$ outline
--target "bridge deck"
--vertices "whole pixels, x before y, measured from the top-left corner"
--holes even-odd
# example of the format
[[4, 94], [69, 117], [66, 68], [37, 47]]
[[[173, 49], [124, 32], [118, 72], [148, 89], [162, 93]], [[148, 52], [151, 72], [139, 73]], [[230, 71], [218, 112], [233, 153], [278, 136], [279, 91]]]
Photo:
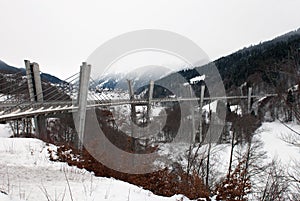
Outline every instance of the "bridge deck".
[[[0, 103], [0, 107], [3, 111], [0, 112], [0, 121], [6, 121], [37, 116], [40, 115], [45, 115], [53, 113], [69, 112], [73, 112], [77, 111], [78, 107], [76, 106], [75, 101], [63, 101], [61, 102], [58, 101], [54, 102], [50, 102], [36, 103], [28, 102], [20, 104], [21, 103]], [[137, 99], [133, 100], [125, 99], [116, 99], [118, 100], [100, 101], [88, 101], [87, 109], [88, 108], [100, 107], [109, 106], [124, 105], [128, 104], [143, 105], [149, 104], [149, 101], [145, 99]], [[167, 102], [174, 102], [195, 101], [200, 101], [200, 98], [194, 97], [196, 98], [183, 98], [160, 98], [152, 99], [150, 103]], [[206, 97], [202, 100], [220, 100], [241, 99], [247, 99], [249, 96], [230, 96], [228, 97]], [[257, 95], [252, 95], [251, 98], [260, 98], [270, 96], [277, 96], [277, 94], [266, 94], [261, 96]]]

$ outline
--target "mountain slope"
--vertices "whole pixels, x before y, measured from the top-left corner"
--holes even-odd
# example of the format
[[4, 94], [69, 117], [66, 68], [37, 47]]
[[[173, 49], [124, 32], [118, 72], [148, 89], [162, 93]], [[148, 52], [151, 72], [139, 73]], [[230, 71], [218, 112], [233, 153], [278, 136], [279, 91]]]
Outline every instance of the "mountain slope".
[[[24, 68], [18, 68], [8, 65], [0, 60], [0, 98], [2, 98], [2, 101], [9, 101], [16, 100], [20, 101], [29, 100], [29, 94], [27, 81], [26, 76], [26, 72]], [[44, 100], [48, 101], [57, 98], [55, 99], [65, 100], [69, 99], [68, 95], [62, 94], [58, 88], [55, 85], [64, 83], [65, 82], [56, 77], [52, 75], [45, 73], [41, 73], [42, 86], [43, 90]]]
[[[300, 65], [300, 28], [297, 31], [291, 32], [284, 35], [263, 43], [243, 49], [226, 57], [223, 57], [215, 61], [215, 63], [224, 81], [226, 89], [228, 89], [234, 86], [239, 86], [246, 81], [255, 85], [259, 82], [263, 82], [271, 85], [275, 84], [274, 79], [278, 82], [283, 80], [287, 81], [286, 78], [291, 79], [293, 77], [287, 77], [279, 71], [290, 72], [293, 70], [299, 71]], [[293, 80], [289, 81], [293, 83]]]
[[[25, 76], [26, 74], [26, 72], [24, 68], [19, 68], [11, 66], [0, 60], [0, 73], [3, 74], [11, 74], [18, 73], [20, 72], [22, 76]], [[41, 77], [44, 82], [49, 82], [55, 84], [60, 83], [61, 81], [60, 79], [52, 75], [45, 73], [41, 73]]]
[[[177, 73], [174, 73], [167, 76], [157, 82], [166, 84], [171, 82], [175, 85], [180, 82], [177, 80], [184, 78], [187, 82], [203, 73], [208, 72], [212, 65], [216, 66], [223, 81], [224, 86], [228, 95], [230, 94], [239, 95], [241, 92], [239, 88], [244, 84], [248, 86], [252, 86], [254, 94], [275, 92], [278, 88], [285, 90], [294, 85], [298, 82], [298, 77], [294, 76], [300, 73], [300, 29], [294, 31], [266, 42], [240, 50], [232, 54], [221, 58], [209, 64], [191, 69], [182, 70]], [[193, 85], [196, 94], [199, 94], [200, 89], [199, 85], [203, 82], [199, 82]], [[174, 89], [180, 86], [173, 86]], [[212, 76], [208, 79], [214, 79]]]
[[131, 71], [126, 73], [122, 73], [108, 74], [103, 76], [97, 81], [98, 83], [97, 88], [101, 90], [106, 89], [111, 90], [116, 89], [120, 89], [127, 90], [128, 88], [127, 80], [132, 80], [133, 82], [133, 86], [134, 88], [139, 87], [141, 87], [149, 84], [150, 80], [154, 80], [154, 81], [162, 78], [168, 74], [170, 70], [168, 69], [164, 69], [158, 66], [146, 66], [146, 67], [135, 69]]

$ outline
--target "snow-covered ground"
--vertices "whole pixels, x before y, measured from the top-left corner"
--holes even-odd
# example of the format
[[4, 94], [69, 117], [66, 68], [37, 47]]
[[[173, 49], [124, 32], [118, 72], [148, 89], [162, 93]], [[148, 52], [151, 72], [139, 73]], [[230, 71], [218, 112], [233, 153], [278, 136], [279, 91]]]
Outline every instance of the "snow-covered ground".
[[[110, 178], [95, 177], [93, 174], [84, 170], [69, 166], [65, 163], [53, 162], [49, 160], [49, 156], [48, 149], [53, 150], [57, 148], [53, 145], [49, 145], [37, 139], [23, 138], [8, 138], [11, 134], [6, 126], [0, 125], [0, 201], [34, 201], [63, 200], [68, 201], [73, 199], [75, 201], [96, 201], [100, 200], [117, 201], [165, 201], [190, 200], [181, 195], [176, 195], [172, 197], [164, 197], [155, 195], [149, 191], [128, 183]], [[286, 135], [294, 135], [292, 131], [279, 122], [263, 123], [257, 131], [258, 135], [264, 143], [263, 150], [267, 151], [270, 162], [274, 157], [283, 162], [287, 167], [292, 160], [299, 160], [300, 156], [300, 148], [290, 144], [282, 140]], [[185, 152], [184, 147], [189, 146], [184, 144], [177, 145], [165, 145], [161, 147], [162, 154], [165, 154], [174, 161], [180, 162], [186, 166], [187, 162], [184, 158]], [[220, 174], [226, 174], [227, 162], [229, 155], [230, 145], [215, 145], [212, 150], [216, 157], [223, 161], [222, 166], [216, 167]], [[288, 125], [293, 129], [300, 132], [300, 125], [292, 124]], [[205, 148], [199, 152], [204, 153]]]
[[[258, 130], [259, 135], [261, 136], [262, 140], [264, 143], [264, 150], [266, 151], [269, 158], [276, 158], [281, 161], [284, 165], [288, 165], [292, 162], [296, 160], [300, 160], [300, 147], [291, 144], [285, 141], [294, 140], [292, 141], [298, 140], [299, 145], [300, 143], [300, 136], [298, 136], [291, 130], [281, 123], [277, 121], [275, 122], [267, 122], [263, 123], [261, 127]], [[300, 125], [292, 124], [288, 124], [286, 125], [297, 132], [300, 132]]]
[[8, 137], [12, 136], [12, 132], [10, 126], [7, 124], [0, 124], [0, 137]]
[[[294, 133], [291, 129], [297, 132], [300, 132], [300, 125], [292, 123], [287, 124], [287, 126], [277, 121], [273, 122], [266, 122], [261, 125], [261, 127], [256, 130], [256, 134], [253, 140], [262, 142], [262, 147], [257, 150], [257, 154], [266, 152], [266, 156], [255, 160], [257, 161], [257, 165], [261, 167], [270, 165], [272, 161], [277, 161], [281, 168], [283, 168], [285, 172], [295, 172], [295, 164], [300, 163], [300, 147], [285, 141], [292, 141], [299, 145], [300, 143], [300, 136]], [[227, 174], [229, 165], [231, 145], [229, 144], [212, 144], [210, 155], [210, 168], [212, 179], [212, 183], [216, 182]], [[178, 163], [182, 166], [184, 170], [187, 170], [188, 160], [188, 154], [189, 144], [182, 143], [180, 144], [164, 144], [159, 146], [159, 153], [162, 157], [162, 161], [157, 159], [156, 165], [160, 167], [168, 166], [171, 167], [174, 162]], [[265, 175], [256, 175], [251, 178], [251, 182], [255, 185], [253, 193], [249, 195], [249, 200], [257, 200], [255, 192], [257, 192], [258, 188], [263, 188], [265, 184]], [[198, 151], [197, 143], [196, 145], [192, 150], [193, 156], [197, 150], [197, 155], [196, 164], [199, 164], [201, 160], [206, 158], [207, 156], [208, 145], [202, 145]], [[246, 152], [246, 146], [236, 146], [234, 153], [234, 161], [239, 156], [237, 152]], [[290, 185], [290, 192], [295, 192], [294, 188]]]
[[[289, 165], [289, 163], [296, 160], [300, 160], [300, 147], [287, 142], [285, 141], [292, 140], [297, 140], [298, 144], [300, 144], [300, 136], [297, 136], [291, 129], [298, 132], [300, 133], [300, 125], [295, 124], [293, 123], [287, 124], [288, 127], [281, 123], [277, 121], [273, 122], [264, 122], [261, 127], [257, 129], [256, 134], [256, 139], [262, 140], [263, 144], [262, 151], [266, 151], [269, 162], [275, 159], [279, 160], [285, 165]], [[187, 165], [186, 157], [189, 144], [181, 143], [179, 144], [167, 144], [161, 145], [159, 153], [162, 155], [166, 155], [168, 159], [174, 162], [181, 162], [183, 166]], [[226, 160], [230, 161], [229, 160], [230, 148], [230, 144], [212, 144], [212, 154], [216, 153], [216, 155], [222, 156], [223, 166], [227, 164]], [[198, 155], [200, 156], [206, 152], [207, 148], [204, 144], [198, 151]], [[194, 149], [194, 152], [197, 148], [197, 145]]]
[[75, 201], [98, 201], [102, 200], [115, 201], [171, 201], [182, 200], [187, 201], [188, 199], [181, 195], [176, 195], [172, 197], [164, 197], [155, 195], [149, 191], [128, 183], [110, 178], [95, 177], [93, 174], [81, 169], [69, 166], [65, 163], [53, 162], [49, 160], [49, 156], [48, 149], [53, 150], [57, 148], [53, 145], [49, 145], [37, 139], [23, 138], [7, 138], [7, 133], [2, 132], [0, 139], [0, 200], [3, 201], [52, 201], [68, 201], [73, 199]]

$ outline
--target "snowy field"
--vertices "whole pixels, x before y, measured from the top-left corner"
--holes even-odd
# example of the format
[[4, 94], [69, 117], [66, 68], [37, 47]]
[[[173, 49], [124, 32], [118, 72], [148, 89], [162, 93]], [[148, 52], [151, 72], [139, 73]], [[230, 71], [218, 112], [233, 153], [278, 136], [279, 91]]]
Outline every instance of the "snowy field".
[[[0, 139], [0, 201], [68, 201], [101, 201], [103, 200], [114, 201], [185, 201], [190, 200], [181, 195], [176, 195], [172, 197], [164, 197], [155, 195], [151, 192], [125, 182], [109, 178], [95, 177], [93, 174], [75, 167], [71, 167], [64, 163], [49, 161], [48, 149], [55, 150], [55, 146], [47, 144], [37, 139], [9, 138], [9, 129], [1, 124], [0, 131], [1, 132]], [[291, 161], [296, 160], [300, 158], [300, 148], [290, 144], [281, 139], [287, 134], [292, 135], [292, 131], [279, 122], [273, 122], [271, 123], [264, 123], [257, 131], [264, 144], [263, 148], [267, 153], [270, 161], [275, 157], [281, 161], [288, 167]], [[176, 147], [164, 146], [164, 155], [168, 149], [169, 157], [176, 161], [182, 159], [179, 153], [185, 152], [180, 148], [183, 144]], [[219, 167], [220, 170], [226, 170], [227, 164], [226, 160], [229, 159], [229, 145], [219, 145], [214, 148], [214, 151], [221, 153], [224, 163], [224, 167]], [[295, 130], [300, 131], [300, 125], [288, 125]], [[182, 161], [183, 164], [187, 162]]]
[[[261, 137], [263, 142], [264, 142], [264, 149], [267, 153], [269, 159], [274, 158], [276, 158], [281, 161], [284, 165], [289, 166], [293, 161], [300, 160], [300, 147], [291, 144], [285, 141], [288, 140], [295, 141], [297, 140], [299, 145], [300, 143], [300, 138], [293, 132], [281, 123], [279, 122], [273, 122], [269, 123], [265, 122], [258, 130], [258, 132]], [[298, 132], [300, 132], [300, 125], [290, 124], [288, 124], [289, 127]]]
[[[290, 129], [281, 123], [276, 121], [277, 122], [264, 122], [260, 128], [255, 132], [257, 133], [256, 138], [260, 139], [263, 143], [263, 150], [267, 152], [268, 160], [269, 162], [275, 158], [282, 162], [285, 165], [289, 165], [292, 161], [299, 160], [300, 156], [300, 147], [286, 142], [290, 140], [297, 141], [300, 145], [300, 137], [291, 130], [292, 129], [298, 132], [300, 132], [300, 125], [292, 124], [287, 125]], [[173, 161], [182, 161], [181, 165], [187, 165], [187, 161], [185, 161], [183, 157], [183, 153], [187, 150], [189, 145], [184, 143], [174, 145], [173, 143], [171, 147], [168, 143], [159, 147], [161, 148], [160, 153], [162, 155], [168, 155], [168, 158]], [[229, 161], [230, 148], [230, 144], [219, 144], [212, 147], [212, 153], [217, 153], [221, 156], [224, 161], [224, 165], [227, 166], [226, 157]], [[205, 145], [199, 149], [199, 156], [207, 150]]]
[[37, 139], [11, 138], [7, 138], [7, 132], [2, 132], [0, 139], [0, 201], [73, 201], [100, 201], [104, 200], [111, 201], [173, 201], [180, 200], [187, 201], [188, 199], [181, 195], [176, 195], [172, 197], [164, 197], [155, 195], [151, 192], [125, 182], [109, 178], [96, 177], [92, 174], [84, 170], [79, 169], [75, 167], [71, 167], [64, 163], [49, 161], [48, 149], [54, 150], [57, 148], [52, 145], [47, 145], [43, 142]]

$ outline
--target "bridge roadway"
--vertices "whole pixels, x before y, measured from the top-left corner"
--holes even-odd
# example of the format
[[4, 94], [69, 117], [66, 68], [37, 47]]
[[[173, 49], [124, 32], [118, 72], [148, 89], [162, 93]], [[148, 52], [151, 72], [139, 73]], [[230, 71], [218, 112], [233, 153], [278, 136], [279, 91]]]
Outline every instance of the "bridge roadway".
[[[56, 101], [54, 102], [32, 103], [33, 102], [17, 103], [6, 103], [0, 102], [0, 122], [3, 122], [11, 120], [15, 120], [23, 118], [28, 118], [40, 115], [45, 115], [58, 113], [69, 112], [75, 112], [79, 109], [75, 101]], [[149, 100], [145, 99], [136, 99], [132, 100], [126, 99], [114, 99], [116, 100], [98, 101], [88, 101], [87, 105], [87, 109], [98, 107], [113, 106], [130, 104], [139, 105], [144, 105], [149, 104]], [[151, 100], [151, 103], [166, 102], [173, 102], [196, 101], [200, 101], [200, 98], [194, 97], [196, 98], [183, 98], [156, 98]], [[219, 100], [242, 99], [247, 99], [249, 96], [231, 96], [227, 97], [204, 97], [203, 101], [209, 100], [213, 101], [214, 100]], [[271, 96], [277, 96], [277, 94], [265, 94], [260, 96], [258, 95], [252, 95], [251, 98], [261, 98]]]

